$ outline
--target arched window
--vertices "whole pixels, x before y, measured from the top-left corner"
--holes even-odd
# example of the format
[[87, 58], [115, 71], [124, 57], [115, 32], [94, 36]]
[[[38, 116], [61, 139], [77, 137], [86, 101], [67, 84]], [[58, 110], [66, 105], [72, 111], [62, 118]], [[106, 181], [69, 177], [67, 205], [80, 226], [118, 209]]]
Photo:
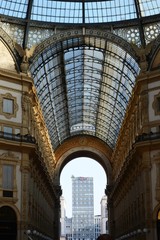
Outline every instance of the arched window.
[[4, 206], [0, 208], [0, 239], [7, 240], [11, 240], [9, 239], [16, 240], [17, 230], [17, 219], [15, 211], [10, 207], [6, 206]]

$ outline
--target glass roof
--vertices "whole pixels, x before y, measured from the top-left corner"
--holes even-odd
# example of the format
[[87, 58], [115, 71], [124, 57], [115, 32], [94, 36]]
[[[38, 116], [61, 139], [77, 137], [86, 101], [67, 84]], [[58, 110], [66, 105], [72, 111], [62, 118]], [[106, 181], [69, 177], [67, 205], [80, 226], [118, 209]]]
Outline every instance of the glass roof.
[[132, 90], [134, 86], [135, 79], [139, 71], [138, 65], [132, 57], [120, 47], [115, 44], [100, 38], [90, 37], [80, 37], [66, 40], [50, 46], [40, 54], [39, 58], [34, 60], [30, 69], [32, 73], [46, 123], [51, 137], [52, 143], [55, 148], [67, 138], [79, 134], [87, 134], [95, 136], [103, 140], [112, 148], [115, 144]]
[[108, 0], [104, 1], [96, 0], [69, 0], [64, 1], [44, 0], [1, 0], [0, 7], [0, 14], [5, 16], [6, 15], [12, 17], [25, 19], [33, 21], [41, 21], [59, 23], [99, 23], [121, 21], [135, 19], [143, 17], [152, 16], [160, 13], [159, 11], [160, 7], [160, 0], [154, 0], [151, 1], [147, 0]]
[[[31, 60], [30, 71], [33, 77], [46, 122], [54, 149], [58, 147], [66, 138], [79, 134], [87, 134], [95, 136], [101, 139], [105, 142], [112, 148], [114, 148], [125, 113], [135, 82], [135, 80], [140, 71], [137, 61], [127, 52], [130, 48], [122, 48], [110, 39], [101, 38], [96, 34], [91, 34], [91, 32], [98, 31], [115, 36], [124, 40], [125, 44], [132, 43], [144, 48], [160, 34], [160, 0], [109, 0], [103, 1], [97, 0], [68, 0], [64, 1], [44, 0], [0, 0], [0, 25], [7, 34], [24, 49], [39, 45], [39, 43], [43, 50]], [[59, 42], [48, 45], [43, 49], [42, 43], [53, 37], [59, 39]]]

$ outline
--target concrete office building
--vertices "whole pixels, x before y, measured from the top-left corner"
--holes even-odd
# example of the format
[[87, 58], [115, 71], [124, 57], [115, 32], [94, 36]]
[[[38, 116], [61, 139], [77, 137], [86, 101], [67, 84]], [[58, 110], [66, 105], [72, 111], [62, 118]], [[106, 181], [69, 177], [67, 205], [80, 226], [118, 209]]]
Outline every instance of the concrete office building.
[[65, 231], [66, 235], [66, 239], [68, 240], [72, 240], [72, 218], [70, 218], [66, 217], [66, 230]]
[[100, 236], [101, 232], [101, 215], [95, 215], [94, 218], [94, 223], [95, 235], [95, 239], [99, 238], [97, 237]]
[[60, 182], [61, 171], [68, 162], [78, 157], [90, 157], [100, 163], [106, 174], [106, 188], [105, 192], [108, 198], [108, 223], [109, 233], [114, 240], [128, 239], [133, 240], [160, 240], [160, 234], [160, 0], [103, 0], [74, 0], [59, 1], [53, 0], [2, 0], [0, 4], [0, 227], [0, 239], [11, 240], [27, 240], [29, 236], [34, 240], [58, 240], [60, 236], [60, 197], [62, 193]]
[[76, 177], [72, 176], [72, 240], [94, 240], [95, 236], [94, 231], [94, 199], [93, 182], [93, 178], [91, 177]]

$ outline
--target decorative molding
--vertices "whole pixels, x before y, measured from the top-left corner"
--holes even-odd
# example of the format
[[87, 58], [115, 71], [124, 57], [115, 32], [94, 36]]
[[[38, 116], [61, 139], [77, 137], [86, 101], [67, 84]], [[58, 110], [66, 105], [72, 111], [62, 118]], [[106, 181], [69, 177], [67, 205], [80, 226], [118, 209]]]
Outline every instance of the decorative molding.
[[76, 136], [69, 139], [62, 144], [60, 146], [55, 152], [56, 162], [58, 162], [58, 161], [62, 155], [63, 155], [69, 150], [73, 149], [73, 150], [77, 148], [78, 147], [91, 147], [95, 149], [97, 149], [98, 152], [102, 152], [106, 157], [107, 155], [108, 160], [110, 160], [112, 152], [112, 151], [105, 143], [98, 139], [94, 137], [90, 136]]
[[11, 160], [11, 159], [18, 160], [19, 160], [19, 156], [18, 156], [14, 153], [10, 151], [6, 151], [8, 152], [3, 153], [0, 155], [0, 159]]
[[[8, 119], [12, 118], [14, 117], [15, 119], [18, 110], [19, 108], [18, 106], [16, 97], [14, 97], [9, 93], [5, 93], [7, 94], [1, 94], [0, 97], [0, 114], [3, 115]], [[13, 100], [13, 113], [9, 113], [3, 112], [3, 99]]]
[[83, 29], [80, 28], [79, 30], [78, 28], [73, 30], [62, 31], [56, 34], [53, 34], [52, 36], [45, 40], [37, 46], [33, 54], [33, 57], [31, 57], [31, 61], [37, 60], [37, 56], [49, 47], [50, 48], [51, 46], [56, 44], [67, 39], [73, 38], [82, 37], [83, 41], [85, 41], [85, 37], [91, 37], [105, 39], [106, 41], [110, 41], [120, 46], [126, 51], [136, 60], [138, 60], [134, 50], [132, 46], [125, 40], [121, 37], [109, 31], [106, 31], [98, 29], [86, 29], [85, 34], [85, 36], [84, 37]]

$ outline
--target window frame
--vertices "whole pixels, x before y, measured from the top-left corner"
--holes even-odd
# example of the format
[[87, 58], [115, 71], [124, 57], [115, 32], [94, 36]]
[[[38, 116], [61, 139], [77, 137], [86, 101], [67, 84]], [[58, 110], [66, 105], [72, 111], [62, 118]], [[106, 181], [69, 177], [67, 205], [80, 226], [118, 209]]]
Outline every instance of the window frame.
[[[5, 199], [5, 201], [9, 201], [15, 202], [18, 196], [17, 186], [16, 181], [17, 183], [16, 177], [17, 179], [16, 168], [19, 164], [19, 158], [16, 153], [10, 151], [6, 151], [0, 155], [0, 186], [1, 184], [0, 193], [0, 197], [6, 198]], [[12, 178], [12, 189], [7, 188], [9, 189], [4, 188], [3, 181], [3, 174], [4, 174], [3, 170], [3, 166], [7, 166], [9, 165], [13, 167]]]
[[[17, 98], [13, 96], [9, 93], [5, 93], [7, 94], [1, 94], [0, 97], [0, 114], [4, 116], [8, 119], [13, 118], [15, 118], [18, 110]], [[13, 104], [12, 108], [12, 112], [10, 111], [6, 112], [8, 111], [4, 111], [4, 101], [6, 100], [11, 100], [13, 102], [12, 106]]]

